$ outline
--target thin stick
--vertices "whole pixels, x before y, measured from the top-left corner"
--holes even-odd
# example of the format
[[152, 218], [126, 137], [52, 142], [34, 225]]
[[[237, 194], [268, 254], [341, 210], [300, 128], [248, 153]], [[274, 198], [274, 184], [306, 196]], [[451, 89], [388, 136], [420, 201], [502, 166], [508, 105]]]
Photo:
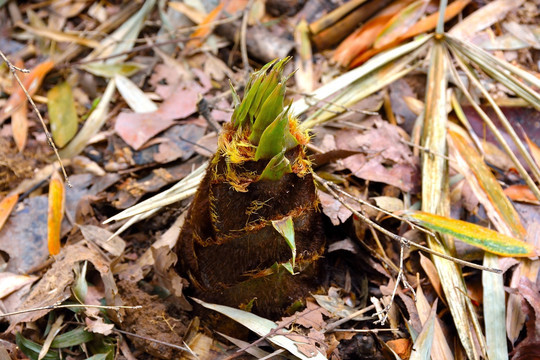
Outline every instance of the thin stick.
[[51, 310], [65, 308], [82, 307], [87, 308], [108, 309], [112, 310], [127, 309], [140, 309], [143, 307], [139, 305], [135, 306], [104, 306], [100, 305], [78, 304], [66, 304], [62, 305], [58, 304], [53, 304], [55, 305], [51, 305], [40, 307], [34, 308], [21, 310], [9, 313], [0, 314], [0, 318], [10, 316], [26, 313], [39, 311], [46, 310]]
[[41, 123], [45, 133], [48, 142], [54, 151], [55, 155], [59, 161], [66, 183], [71, 189], [72, 187], [65, 169], [56, 147], [44, 121], [33, 100], [24, 86], [21, 81], [17, 74], [17, 71], [20, 71], [24, 73], [28, 73], [30, 71], [25, 69], [21, 69], [13, 65], [7, 58], [0, 49], [0, 55], [4, 61], [5, 61], [16, 80], [18, 84], [21, 88], [25, 94], [27, 99], [30, 103], [34, 111], [37, 115]]
[[325, 333], [335, 331], [336, 327], [337, 327], [371, 310], [375, 307], [374, 305], [370, 305], [368, 306], [353, 313], [352, 313], [344, 318], [330, 324], [321, 332]]
[[387, 319], [388, 319], [388, 315], [394, 301], [395, 296], [397, 292], [400, 282], [413, 293], [415, 302], [416, 300], [416, 294], [414, 290], [410, 284], [409, 284], [404, 275], [403, 267], [404, 255], [404, 251], [405, 243], [401, 242], [400, 247], [400, 262], [398, 275], [396, 281], [390, 300], [389, 304], [383, 309], [376, 314], [384, 316], [379, 320], [375, 321], [375, 324], [379, 323], [383, 326], [385, 324]]
[[501, 274], [503, 270], [488, 267], [469, 262], [438, 252], [391, 232], [373, 221], [353, 208], [342, 199], [334, 190], [331, 185], [335, 185], [334, 184], [325, 180], [313, 172], [314, 178], [323, 185], [325, 189], [341, 203], [345, 207], [355, 215], [395, 241], [403, 242], [405, 246], [412, 246], [430, 254], [456, 263], [462, 265], [485, 271]]
[[149, 341], [164, 345], [172, 348], [187, 352], [194, 356], [198, 358], [196, 354], [186, 345], [186, 347], [183, 347], [175, 344], [169, 343], [152, 338], [147, 337], [117, 329], [114, 329], [111, 331], [116, 332], [125, 335]]
[[247, 51], [247, 29], [249, 14], [251, 10], [254, 0], [249, 0], [249, 1], [244, 11], [242, 21], [241, 27], [240, 42], [240, 46], [243, 64], [244, 69], [247, 73], [250, 71], [248, 54]]

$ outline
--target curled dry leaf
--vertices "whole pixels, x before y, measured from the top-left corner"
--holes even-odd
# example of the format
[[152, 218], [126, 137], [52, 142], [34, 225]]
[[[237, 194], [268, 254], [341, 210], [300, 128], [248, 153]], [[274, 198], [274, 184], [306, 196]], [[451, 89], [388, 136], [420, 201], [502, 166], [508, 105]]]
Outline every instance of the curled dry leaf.
[[64, 193], [64, 184], [62, 178], [56, 170], [52, 175], [49, 187], [48, 206], [47, 238], [47, 240], [50, 255], [56, 255], [60, 252], [60, 248], [61, 226], [64, 214], [64, 206], [65, 202]]
[[0, 230], [1, 230], [16, 204], [18, 200], [19, 196], [16, 192], [15, 194], [9, 195], [4, 198], [0, 202]]
[[[45, 77], [55, 65], [53, 61], [46, 61], [41, 63], [32, 69], [29, 74], [22, 76], [18, 73], [24, 87], [30, 96], [34, 95], [36, 93]], [[0, 111], [0, 124], [2, 123], [18, 109], [25, 104], [27, 99], [24, 91], [17, 83], [17, 86], [5, 105]]]

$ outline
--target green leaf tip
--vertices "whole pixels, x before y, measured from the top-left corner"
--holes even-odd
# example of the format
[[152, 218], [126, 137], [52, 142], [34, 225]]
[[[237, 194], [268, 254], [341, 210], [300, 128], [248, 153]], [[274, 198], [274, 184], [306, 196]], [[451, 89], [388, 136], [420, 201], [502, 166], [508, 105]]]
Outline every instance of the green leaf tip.
[[284, 110], [285, 84], [289, 77], [284, 77], [283, 72], [284, 66], [289, 62], [290, 56], [280, 60], [273, 60], [251, 75], [246, 86], [244, 97], [240, 104], [236, 106], [232, 116], [232, 122], [235, 129], [243, 128], [247, 127], [251, 130], [256, 129], [250, 140], [256, 145], [260, 137], [265, 128]]

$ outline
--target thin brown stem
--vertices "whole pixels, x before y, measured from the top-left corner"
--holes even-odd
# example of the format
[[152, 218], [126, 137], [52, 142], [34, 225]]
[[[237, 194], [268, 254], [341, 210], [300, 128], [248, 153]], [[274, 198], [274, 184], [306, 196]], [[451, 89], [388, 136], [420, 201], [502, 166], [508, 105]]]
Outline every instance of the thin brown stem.
[[33, 100], [25, 87], [17, 74], [17, 71], [20, 71], [24, 73], [28, 73], [29, 71], [25, 69], [21, 69], [13, 65], [7, 58], [1, 50], [0, 55], [4, 61], [5, 61], [17, 82], [23, 91], [27, 99], [31, 105], [34, 111], [37, 115], [41, 123], [45, 133], [48, 142], [54, 151], [55, 155], [58, 160], [66, 182], [69, 187], [72, 187], [70, 181], [57, 149], [53, 141], [52, 136], [48, 130], [44, 120], [37, 108]]
[[469, 266], [469, 267], [485, 271], [501, 274], [503, 270], [483, 266], [456, 258], [439, 252], [414, 242], [408, 239], [393, 233], [374, 222], [367, 217], [356, 210], [346, 203], [344, 199], [340, 195], [336, 193], [331, 185], [335, 185], [325, 180], [313, 172], [314, 178], [335, 198], [345, 207], [358, 217], [392, 239], [398, 241], [406, 246], [412, 246], [417, 248], [432, 255], [437, 256], [464, 266]]

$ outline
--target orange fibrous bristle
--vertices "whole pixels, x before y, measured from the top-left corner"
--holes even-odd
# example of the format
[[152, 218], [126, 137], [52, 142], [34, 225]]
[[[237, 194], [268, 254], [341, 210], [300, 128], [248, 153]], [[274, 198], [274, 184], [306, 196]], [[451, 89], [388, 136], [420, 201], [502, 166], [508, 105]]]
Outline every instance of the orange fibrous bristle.
[[299, 125], [299, 123], [297, 119], [293, 116], [289, 114], [289, 130], [291, 134], [295, 137], [299, 144], [303, 145], [307, 145], [310, 141], [310, 137], [307, 131], [302, 131]]

